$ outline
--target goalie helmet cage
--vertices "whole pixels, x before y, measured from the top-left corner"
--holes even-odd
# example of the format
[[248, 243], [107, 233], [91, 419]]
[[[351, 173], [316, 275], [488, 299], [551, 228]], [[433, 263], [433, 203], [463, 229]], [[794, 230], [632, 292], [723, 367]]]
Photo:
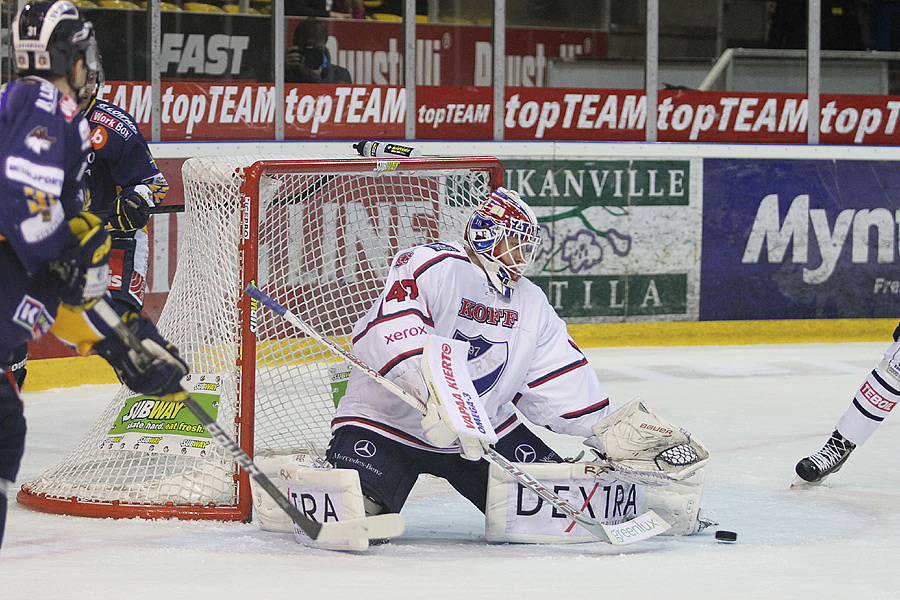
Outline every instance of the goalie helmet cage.
[[[186, 212], [181, 223], [176, 274], [158, 326], [191, 366], [188, 389], [218, 383], [217, 422], [250, 456], [307, 452], [323, 456], [334, 411], [328, 368], [338, 364], [331, 353], [241, 292], [251, 282], [348, 350], [351, 327], [378, 297], [395, 252], [419, 244], [461, 239], [471, 210], [504, 179], [499, 159], [488, 157], [430, 157], [390, 160], [367, 158], [300, 158], [272, 160], [249, 157], [189, 158], [182, 167]], [[17, 498], [21, 504], [40, 511], [81, 516], [241, 520], [250, 519], [252, 506], [248, 476], [224, 450], [211, 443], [202, 457], [175, 450], [139, 446], [132, 437], [127, 444], [109, 433], [132, 392], [123, 387], [87, 434], [59, 464], [20, 488]]]

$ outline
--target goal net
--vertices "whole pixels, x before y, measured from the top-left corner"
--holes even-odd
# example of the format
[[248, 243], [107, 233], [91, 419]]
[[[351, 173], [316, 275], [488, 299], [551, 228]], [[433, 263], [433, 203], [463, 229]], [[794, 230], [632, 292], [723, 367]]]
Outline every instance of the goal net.
[[[324, 456], [334, 410], [331, 378], [340, 376], [339, 363], [331, 353], [241, 292], [251, 282], [349, 351], [349, 331], [379, 295], [394, 253], [412, 245], [460, 239], [470, 212], [492, 188], [502, 184], [502, 168], [497, 158], [431, 157], [390, 160], [363, 158], [307, 158], [287, 160], [259, 160], [253, 157], [191, 158], [182, 165], [185, 201], [175, 279], [157, 326], [179, 349], [192, 369], [186, 384], [230, 436], [251, 456], [306, 452]], [[179, 419], [189, 411], [138, 398], [124, 386], [88, 433], [61, 463], [22, 487], [17, 501], [38, 510], [84, 516], [246, 520], [251, 514], [249, 479], [230, 456], [202, 433], [179, 437], [185, 431], [193, 431], [191, 423]]]

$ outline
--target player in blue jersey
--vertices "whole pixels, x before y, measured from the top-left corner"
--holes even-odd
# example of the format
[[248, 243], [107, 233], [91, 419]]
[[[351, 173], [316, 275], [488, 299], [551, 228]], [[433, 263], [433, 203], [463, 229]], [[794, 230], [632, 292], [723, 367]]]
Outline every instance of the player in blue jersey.
[[142, 342], [141, 357], [94, 315], [91, 307], [108, 293], [110, 241], [100, 219], [84, 210], [83, 178], [87, 165], [91, 131], [77, 104], [90, 70], [98, 68], [92, 27], [69, 0], [28, 3], [17, 16], [11, 27], [16, 68], [19, 79], [8, 85], [0, 96], [0, 542], [3, 534], [7, 504], [23, 453], [26, 428], [22, 403], [11, 367], [15, 350], [28, 341], [50, 331], [86, 355], [93, 348], [111, 364], [122, 381], [136, 392], [163, 397], [181, 392], [180, 380], [188, 371], [178, 352], [159, 335], [151, 321], [131, 312], [122, 319]]
[[161, 204], [168, 190], [168, 182], [157, 166], [146, 141], [133, 118], [127, 111], [112, 103], [97, 99], [97, 93], [104, 83], [102, 61], [96, 70], [90, 70], [80, 104], [91, 129], [91, 150], [86, 177], [86, 206], [88, 210], [106, 215], [112, 239], [110, 293], [120, 312], [130, 310], [141, 311], [143, 307], [149, 252], [149, 238], [144, 228], [150, 219], [147, 209]]
[[[104, 216], [111, 242], [109, 288], [114, 307], [122, 314], [130, 311], [141, 312], [143, 308], [149, 257], [149, 236], [144, 228], [149, 220], [147, 209], [161, 203], [170, 186], [154, 161], [148, 145], [133, 118], [127, 111], [111, 103], [96, 99], [97, 93], [104, 83], [102, 62], [98, 54], [95, 64], [89, 67], [86, 84], [80, 93], [79, 106], [86, 116], [90, 130], [91, 149], [88, 156], [88, 166], [84, 179], [86, 209]], [[24, 343], [16, 350], [12, 369], [20, 390], [25, 381], [28, 345]]]

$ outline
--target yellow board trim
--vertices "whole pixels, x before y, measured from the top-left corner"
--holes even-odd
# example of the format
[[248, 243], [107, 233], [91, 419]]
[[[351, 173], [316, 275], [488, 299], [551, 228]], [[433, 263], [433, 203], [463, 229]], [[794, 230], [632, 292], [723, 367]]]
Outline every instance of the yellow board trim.
[[113, 384], [118, 382], [115, 372], [104, 359], [96, 355], [85, 357], [71, 357], [31, 360], [27, 361], [27, 374], [24, 388], [25, 392], [67, 387], [71, 387], [87, 384]]
[[[897, 319], [828, 319], [818, 320], [733, 321], [653, 323], [575, 324], [568, 326], [570, 334], [580, 348], [636, 346], [746, 345], [761, 344], [875, 342], [889, 343], [894, 329], [897, 325]], [[29, 361], [25, 392], [89, 384], [118, 383], [114, 372], [102, 358], [95, 355], [87, 357], [58, 358]], [[293, 349], [298, 347], [322, 350], [316, 343], [309, 340], [289, 340], [268, 343], [272, 346]], [[276, 360], [271, 366], [284, 362]]]
[[793, 343], [830, 343], [891, 341], [893, 332], [898, 323], [898, 319], [825, 319], [817, 320], [727, 321], [693, 322], [591, 324], [575, 324], [567, 326], [570, 334], [580, 347], [663, 346], [780, 344]]

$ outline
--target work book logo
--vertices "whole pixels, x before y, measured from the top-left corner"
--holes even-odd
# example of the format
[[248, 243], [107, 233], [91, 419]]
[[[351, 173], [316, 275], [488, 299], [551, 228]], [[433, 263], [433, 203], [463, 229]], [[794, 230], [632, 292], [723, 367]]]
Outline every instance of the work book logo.
[[[770, 194], [760, 202], [742, 257], [742, 264], [783, 263], [789, 260], [793, 263], [805, 265], [802, 271], [802, 282], [812, 285], [824, 284], [830, 278], [844, 249], [849, 245], [851, 262], [855, 264], [868, 264], [873, 257], [880, 264], [895, 262], [895, 242], [898, 214], [885, 208], [843, 209], [831, 223], [825, 209], [810, 208], [810, 195], [799, 195], [794, 198], [783, 220], [780, 219], [778, 194]], [[875, 249], [870, 247], [874, 232]], [[818, 261], [812, 257], [814, 251], [819, 254]]]
[[112, 116], [100, 110], [96, 110], [91, 116], [91, 121], [99, 123], [116, 132], [125, 139], [131, 138], [132, 133], [125, 124]]

